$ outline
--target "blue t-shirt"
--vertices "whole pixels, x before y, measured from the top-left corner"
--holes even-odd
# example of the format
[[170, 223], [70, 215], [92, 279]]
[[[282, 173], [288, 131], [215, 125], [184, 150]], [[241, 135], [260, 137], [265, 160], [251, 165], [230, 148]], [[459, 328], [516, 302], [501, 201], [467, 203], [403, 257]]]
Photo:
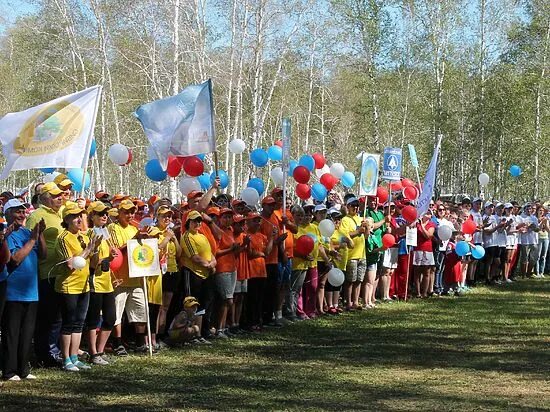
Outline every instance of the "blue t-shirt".
[[5, 266], [1, 272], [0, 270], [0, 282], [5, 281], [7, 278], [7, 270]]
[[[33, 249], [15, 270], [8, 277], [7, 292], [6, 301], [22, 301], [27, 302], [38, 301], [38, 244]], [[12, 232], [7, 238], [8, 246], [12, 255], [20, 249], [31, 239], [31, 231], [21, 226], [17, 231]]]

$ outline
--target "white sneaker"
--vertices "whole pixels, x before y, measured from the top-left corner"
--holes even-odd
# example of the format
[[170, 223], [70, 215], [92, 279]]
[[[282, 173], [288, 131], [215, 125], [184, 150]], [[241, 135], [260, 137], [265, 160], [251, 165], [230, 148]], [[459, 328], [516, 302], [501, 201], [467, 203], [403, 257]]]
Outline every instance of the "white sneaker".
[[109, 362], [104, 359], [101, 355], [94, 355], [96, 356], [92, 356], [92, 362], [94, 365], [98, 365], [102, 366], [109, 365]]
[[544, 274], [540, 274], [540, 278], [545, 278], [545, 275]]
[[512, 283], [514, 282], [510, 279], [506, 279], [506, 283]]
[[21, 378], [17, 375], [15, 375], [10, 378], [6, 380], [8, 381], [14, 382], [17, 381], [21, 381]]
[[27, 376], [22, 379], [31, 380], [35, 380], [38, 378], [35, 375], [29, 374]]
[[229, 338], [222, 330], [218, 330], [214, 336], [215, 336], [215, 338], [227, 339]]
[[64, 364], [63, 369], [63, 370], [71, 372], [78, 372], [79, 370], [80, 369], [71, 362]]

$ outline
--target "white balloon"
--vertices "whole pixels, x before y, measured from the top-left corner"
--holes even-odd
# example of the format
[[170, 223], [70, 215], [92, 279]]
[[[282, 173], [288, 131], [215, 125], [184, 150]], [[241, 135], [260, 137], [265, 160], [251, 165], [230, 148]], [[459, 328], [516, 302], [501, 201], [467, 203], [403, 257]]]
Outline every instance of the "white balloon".
[[490, 178], [488, 174], [484, 173], [481, 173], [478, 178], [478, 180], [481, 186], [486, 186], [489, 182]]
[[323, 174], [330, 173], [330, 168], [326, 163], [321, 169], [317, 169], [316, 168], [315, 173], [318, 178], [322, 178], [321, 177]]
[[182, 194], [182, 195], [187, 196], [190, 192], [195, 191], [200, 191], [201, 187], [199, 182], [196, 178], [190, 177], [185, 177], [181, 178], [178, 185], [179, 189]]
[[281, 167], [276, 167], [271, 170], [270, 174], [271, 178], [277, 187], [283, 185], [283, 172]]
[[344, 282], [345, 278], [344, 273], [339, 269], [335, 267], [333, 267], [328, 273], [328, 281], [333, 287], [337, 287], [341, 286]]
[[72, 267], [75, 269], [81, 269], [85, 267], [86, 265], [86, 261], [83, 257], [79, 256], [74, 256], [72, 259]]
[[158, 157], [154, 150], [152, 146], [148, 146], [147, 149], [147, 159], [149, 160], [158, 159]]
[[127, 147], [121, 144], [117, 143], [109, 147], [108, 155], [111, 161], [116, 164], [120, 166], [124, 165], [128, 162], [129, 158], [129, 151]]
[[343, 175], [345, 172], [345, 167], [340, 163], [333, 163], [330, 167], [330, 172], [332, 175], [338, 179], [340, 179]]
[[319, 224], [319, 228], [320, 232], [323, 237], [330, 238], [333, 234], [335, 230], [335, 226], [331, 219], [323, 219]]
[[259, 199], [259, 195], [257, 191], [254, 188], [248, 187], [241, 192], [241, 198], [246, 204], [250, 206], [254, 206], [258, 203]]
[[245, 142], [241, 139], [233, 139], [229, 144], [229, 150], [231, 153], [240, 154], [245, 151], [246, 146]]
[[43, 179], [44, 183], [46, 183], [53, 182], [56, 176], [60, 174], [60, 172], [55, 171], [51, 173], [49, 173], [44, 175]]
[[445, 241], [449, 240], [451, 238], [452, 234], [452, 229], [450, 226], [444, 225], [440, 225], [437, 231], [438, 236], [440, 240]]

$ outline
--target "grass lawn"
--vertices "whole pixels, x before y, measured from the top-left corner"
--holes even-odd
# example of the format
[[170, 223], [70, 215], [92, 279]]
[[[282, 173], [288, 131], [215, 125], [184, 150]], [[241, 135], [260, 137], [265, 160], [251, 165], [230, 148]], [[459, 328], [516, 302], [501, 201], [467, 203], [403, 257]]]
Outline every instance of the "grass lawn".
[[521, 281], [509, 286], [490, 288], [479, 287], [466, 296], [458, 298], [446, 297], [379, 306], [376, 310], [298, 323], [282, 329], [217, 343], [211, 346], [167, 351], [152, 358], [131, 356], [106, 367], [94, 367], [91, 371], [72, 374], [56, 370], [34, 370], [40, 381], [5, 383], [0, 390], [0, 407], [10, 410], [52, 410], [115, 409], [119, 410], [174, 409], [199, 410], [417, 410], [459, 411], [498, 410], [541, 411], [550, 409], [550, 279]]

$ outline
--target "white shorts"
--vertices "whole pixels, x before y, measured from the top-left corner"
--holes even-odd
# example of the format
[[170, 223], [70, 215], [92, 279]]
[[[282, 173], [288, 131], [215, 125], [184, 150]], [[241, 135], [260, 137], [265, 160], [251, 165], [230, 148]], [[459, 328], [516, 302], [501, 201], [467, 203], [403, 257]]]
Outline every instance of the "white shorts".
[[120, 286], [115, 289], [115, 304], [116, 316], [115, 325], [121, 324], [123, 312], [125, 312], [130, 323], [146, 323], [147, 321], [145, 306], [145, 297], [143, 289], [140, 287], [128, 287]]
[[398, 262], [398, 252], [399, 252], [398, 248], [389, 248], [384, 251], [383, 259], [383, 263], [382, 265], [384, 268], [393, 269], [397, 268]]
[[413, 260], [413, 265], [416, 266], [435, 266], [435, 262], [433, 252], [418, 251], [414, 251]]
[[236, 281], [235, 290], [234, 294], [241, 293], [247, 293], [247, 279], [239, 281], [239, 280]]

